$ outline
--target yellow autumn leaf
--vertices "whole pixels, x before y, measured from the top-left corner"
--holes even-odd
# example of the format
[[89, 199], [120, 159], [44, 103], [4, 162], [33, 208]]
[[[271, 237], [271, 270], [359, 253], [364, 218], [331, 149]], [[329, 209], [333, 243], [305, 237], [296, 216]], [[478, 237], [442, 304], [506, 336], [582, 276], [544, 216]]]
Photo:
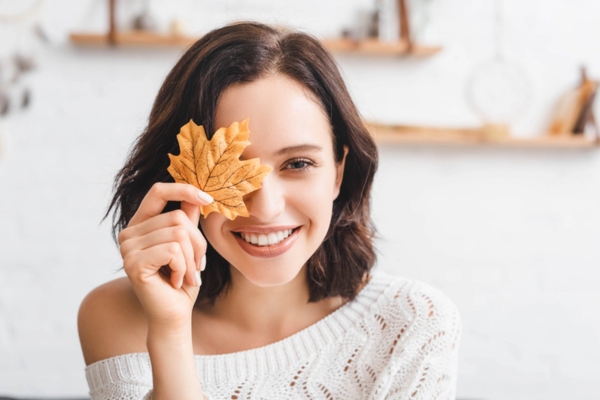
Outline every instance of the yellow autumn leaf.
[[273, 168], [261, 165], [259, 159], [242, 160], [238, 159], [249, 143], [248, 117], [241, 122], [234, 122], [227, 128], [221, 128], [216, 131], [211, 140], [208, 140], [204, 128], [195, 124], [192, 120], [181, 128], [180, 132], [177, 136], [180, 150], [180, 155], [168, 154], [171, 162], [167, 170], [176, 182], [192, 184], [212, 196], [215, 200], [212, 204], [201, 207], [201, 212], [205, 217], [213, 211], [219, 212], [230, 220], [234, 219], [238, 216], [249, 216], [248, 211], [243, 201], [243, 196], [260, 188], [262, 180]]

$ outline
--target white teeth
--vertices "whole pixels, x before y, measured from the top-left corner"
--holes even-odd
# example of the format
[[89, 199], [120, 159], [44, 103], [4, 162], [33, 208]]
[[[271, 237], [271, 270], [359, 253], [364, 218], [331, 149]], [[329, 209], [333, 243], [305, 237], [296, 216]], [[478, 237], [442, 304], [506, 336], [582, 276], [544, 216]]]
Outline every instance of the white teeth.
[[292, 229], [287, 229], [287, 230], [271, 232], [267, 234], [258, 234], [250, 233], [252, 234], [244, 233], [240, 233], [240, 236], [247, 242], [255, 245], [262, 246], [268, 246], [277, 244], [288, 237], [292, 233]]
[[264, 246], [268, 244], [268, 241], [266, 236], [262, 234], [261, 233], [258, 237], [258, 245], [260, 246]]

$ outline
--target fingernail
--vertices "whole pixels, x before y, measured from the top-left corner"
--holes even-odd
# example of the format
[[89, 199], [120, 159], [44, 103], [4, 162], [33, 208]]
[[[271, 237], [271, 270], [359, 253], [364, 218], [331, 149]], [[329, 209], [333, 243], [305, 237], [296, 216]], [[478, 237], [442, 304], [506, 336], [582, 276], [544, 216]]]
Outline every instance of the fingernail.
[[198, 198], [204, 202], [208, 203], [206, 204], [210, 204], [214, 201], [213, 197], [206, 193], [202, 191], [198, 191], [197, 194]]
[[204, 255], [201, 261], [200, 271], [204, 271], [206, 267], [206, 255]]
[[198, 286], [198, 288], [201, 284], [201, 278], [200, 271], [196, 271], [195, 276], [196, 282], [196, 286]]

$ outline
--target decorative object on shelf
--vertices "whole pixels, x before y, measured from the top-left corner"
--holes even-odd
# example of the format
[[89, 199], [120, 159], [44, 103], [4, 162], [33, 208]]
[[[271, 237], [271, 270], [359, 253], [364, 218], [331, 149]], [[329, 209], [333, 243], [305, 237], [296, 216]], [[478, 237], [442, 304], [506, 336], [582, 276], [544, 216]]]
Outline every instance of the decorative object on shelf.
[[411, 28], [411, 36], [413, 41], [424, 44], [437, 41], [436, 33], [433, 26], [433, 19], [432, 17], [434, 8], [433, 7], [437, 0], [409, 0]]
[[[365, 29], [360, 26], [350, 29], [345, 29], [342, 33], [342, 39], [329, 39], [322, 41], [328, 49], [333, 52], [391, 55], [407, 55], [428, 56], [436, 53], [442, 49], [438, 47], [426, 49], [413, 43], [411, 33], [410, 15], [408, 7], [408, 0], [375, 0], [375, 11], [370, 14], [369, 24], [366, 30], [367, 34], [361, 34]], [[419, 51], [413, 52], [415, 47], [419, 47]]]
[[475, 68], [467, 82], [466, 91], [468, 104], [495, 136], [510, 136], [510, 125], [525, 113], [529, 106], [532, 90], [529, 78], [520, 65], [506, 59], [503, 49], [503, 40], [504, 18], [502, 0], [494, 0], [494, 6], [494, 57]]
[[185, 22], [180, 18], [175, 18], [171, 21], [170, 26], [170, 33], [175, 36], [183, 37], [187, 36], [187, 34], [188, 30]]
[[150, 10], [150, 0], [143, 0], [142, 9], [138, 15], [134, 16], [132, 23], [133, 30], [140, 31], [156, 31], [158, 26], [156, 19], [152, 14]]
[[[399, 55], [425, 57], [435, 54], [442, 49], [438, 46], [426, 46], [416, 43], [411, 32], [411, 14], [409, 8], [408, 0], [376, 0], [376, 11], [368, 15], [372, 16], [368, 20], [370, 24], [368, 28], [363, 28], [365, 18], [361, 18], [361, 23], [351, 29], [344, 29], [340, 39], [327, 39], [323, 40], [324, 45], [332, 52], [347, 53], [355, 53], [371, 55]], [[369, 32], [366, 34], [362, 31]]]
[[396, 0], [376, 0], [376, 10], [377, 34], [374, 36], [381, 42], [386, 42], [393, 43], [398, 42], [400, 38], [399, 31], [399, 19], [397, 18], [398, 14], [398, 4]]
[[600, 139], [600, 130], [596, 121], [593, 110], [595, 98], [598, 88], [599, 82], [588, 77], [585, 66], [581, 68], [581, 80], [577, 87], [568, 91], [560, 100], [552, 119], [549, 130], [551, 135], [558, 136], [570, 136], [574, 134], [584, 134], [587, 126], [590, 126], [595, 136]]

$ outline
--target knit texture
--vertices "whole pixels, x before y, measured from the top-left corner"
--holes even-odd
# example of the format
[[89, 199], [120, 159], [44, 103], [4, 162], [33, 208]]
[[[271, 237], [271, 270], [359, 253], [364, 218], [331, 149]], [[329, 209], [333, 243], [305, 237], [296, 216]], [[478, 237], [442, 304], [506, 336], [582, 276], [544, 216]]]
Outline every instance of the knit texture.
[[[438, 290], [422, 282], [375, 273], [369, 282], [354, 299], [313, 325], [287, 338], [264, 347], [228, 354], [212, 356], [195, 356], [197, 370], [205, 395], [215, 400], [226, 399], [407, 399], [414, 400], [455, 399], [458, 348], [461, 326], [459, 314], [454, 304]], [[86, 375], [92, 400], [106, 399], [121, 400], [151, 398], [152, 384], [151, 364], [148, 353], [133, 353], [102, 360], [86, 367]]]

